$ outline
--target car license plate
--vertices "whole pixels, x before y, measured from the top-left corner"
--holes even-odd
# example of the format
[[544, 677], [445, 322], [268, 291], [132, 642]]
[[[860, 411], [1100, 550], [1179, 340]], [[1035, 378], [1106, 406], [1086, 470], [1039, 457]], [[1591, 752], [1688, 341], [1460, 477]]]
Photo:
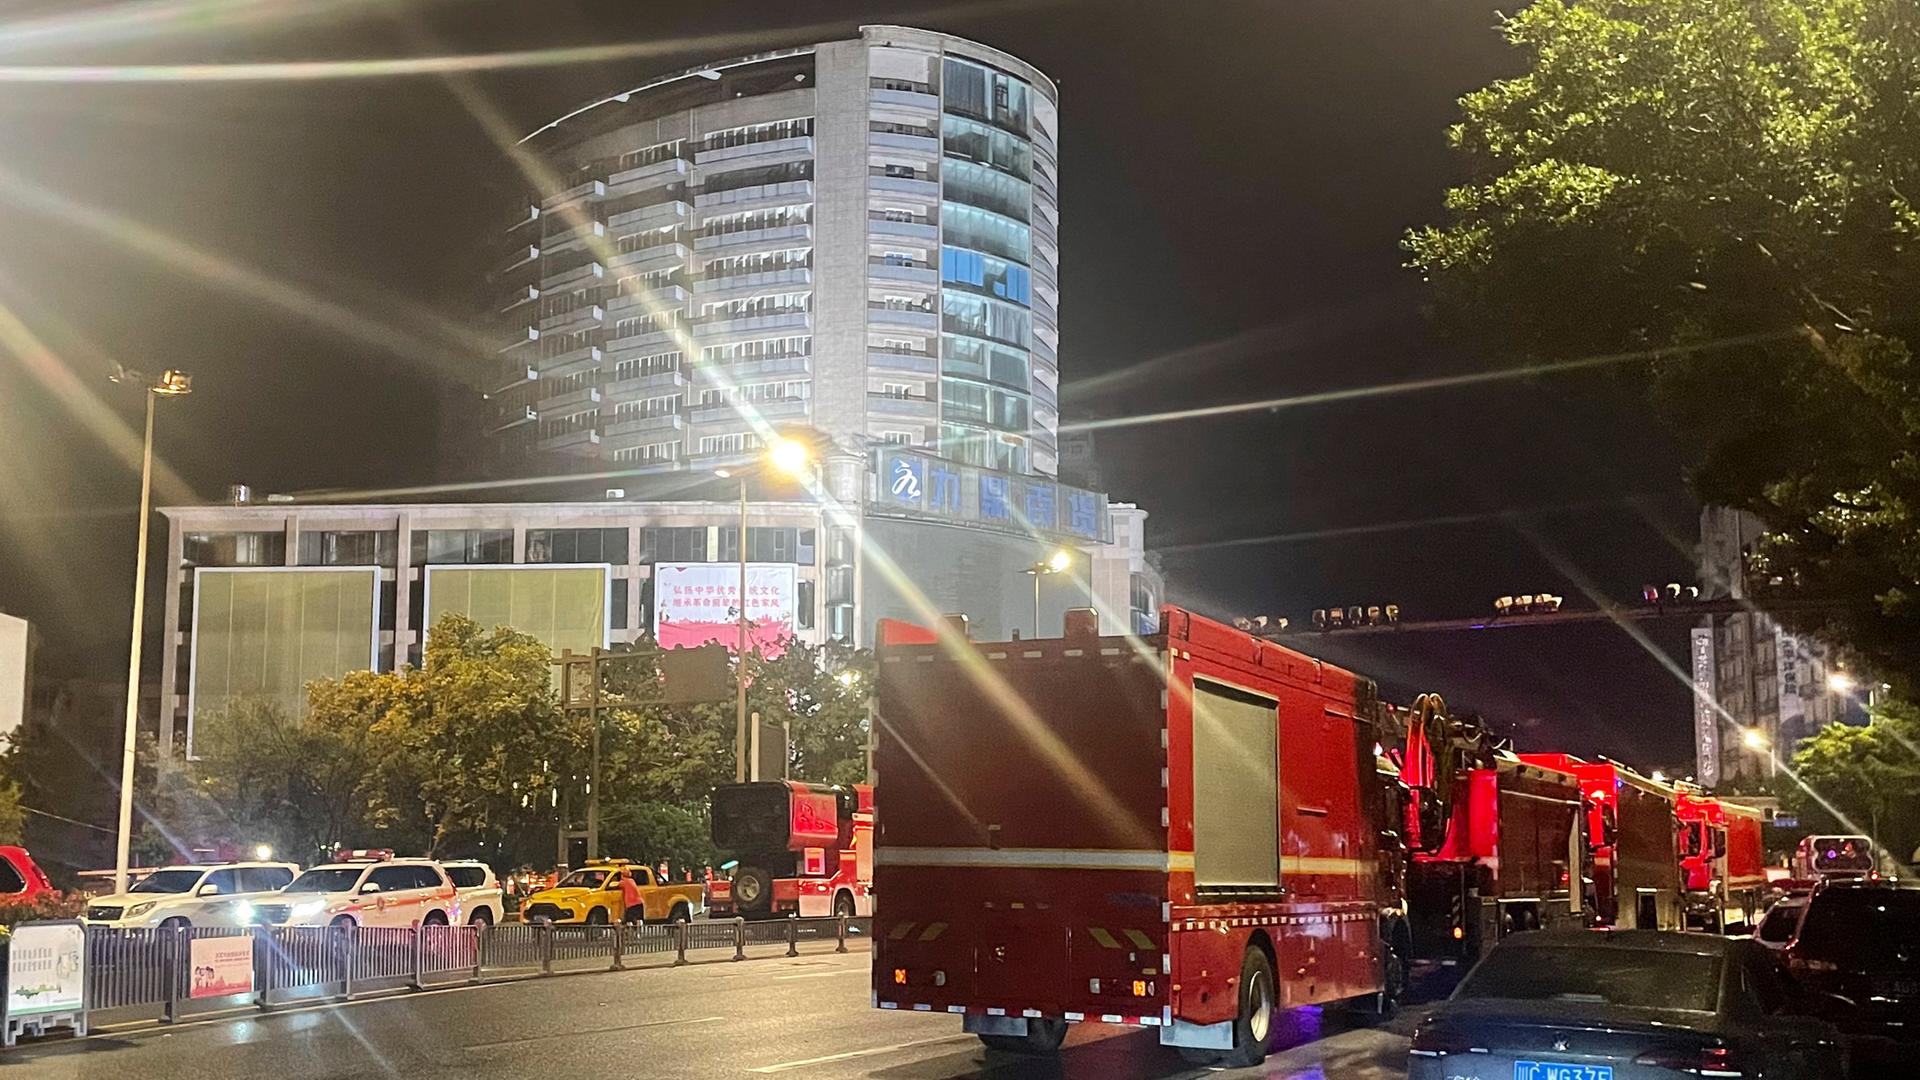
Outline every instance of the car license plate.
[[1516, 1061], [1514, 1067], [1514, 1080], [1614, 1080], [1611, 1066], [1545, 1062]]

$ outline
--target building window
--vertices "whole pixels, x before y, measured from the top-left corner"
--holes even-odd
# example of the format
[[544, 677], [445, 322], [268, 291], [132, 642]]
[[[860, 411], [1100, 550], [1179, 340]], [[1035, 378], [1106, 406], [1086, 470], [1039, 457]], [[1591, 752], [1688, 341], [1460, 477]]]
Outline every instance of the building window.
[[[815, 530], [786, 527], [748, 527], [748, 562], [813, 564], [815, 560]], [[726, 526], [718, 529], [716, 562], [739, 561], [738, 526]]]
[[1028, 131], [1030, 122], [1029, 89], [1026, 84], [1004, 73], [948, 56], [944, 63], [942, 78], [944, 108], [948, 112], [985, 120], [1023, 134]]
[[682, 443], [678, 440], [674, 440], [617, 449], [613, 451], [612, 457], [615, 462], [630, 464], [638, 464], [673, 461], [679, 457]]
[[701, 148], [708, 150], [810, 136], [813, 132], [813, 117], [804, 117], [718, 130], [707, 134]]
[[[625, 578], [613, 578], [610, 583], [610, 626], [614, 629], [628, 629], [629, 580]], [[610, 530], [624, 534], [625, 530]], [[621, 544], [624, 548], [624, 536]]]
[[914, 445], [915, 437], [911, 432], [887, 430], [879, 433], [879, 437], [883, 443], [888, 445], [909, 446]]
[[299, 537], [299, 564], [305, 566], [359, 566], [374, 565], [391, 568], [397, 565], [397, 534], [392, 531], [322, 531], [301, 533]]
[[678, 350], [638, 357], [631, 357], [619, 360], [614, 366], [614, 380], [618, 381], [670, 373], [678, 370], [683, 356]]
[[513, 534], [511, 530], [419, 530], [412, 534], [413, 562], [417, 564], [453, 565], [462, 564], [509, 564], [513, 562]]
[[680, 410], [682, 398], [679, 394], [651, 397], [620, 403], [614, 408], [613, 417], [615, 422], [675, 414]]
[[248, 567], [284, 565], [286, 550], [284, 530], [217, 533], [188, 533], [183, 535], [183, 564], [190, 566], [223, 567]]
[[677, 139], [622, 153], [617, 160], [617, 169], [623, 171], [642, 167], [682, 157], [684, 141]]
[[732, 434], [700, 437], [697, 453], [702, 456], [721, 454], [736, 454], [757, 450], [761, 444], [759, 435], [751, 433]]
[[815, 582], [809, 579], [802, 579], [797, 582], [796, 595], [796, 623], [800, 629], [812, 629], [815, 624], [816, 589]]
[[379, 629], [385, 631], [396, 630], [398, 582], [393, 580], [384, 580], [379, 585]]
[[528, 530], [527, 537], [526, 563], [607, 563], [622, 565], [628, 561], [628, 530], [624, 528], [585, 528], [581, 529], [552, 529]]
[[703, 527], [649, 527], [641, 530], [641, 544], [639, 561], [644, 563], [663, 562], [706, 562], [706, 549], [707, 529]]

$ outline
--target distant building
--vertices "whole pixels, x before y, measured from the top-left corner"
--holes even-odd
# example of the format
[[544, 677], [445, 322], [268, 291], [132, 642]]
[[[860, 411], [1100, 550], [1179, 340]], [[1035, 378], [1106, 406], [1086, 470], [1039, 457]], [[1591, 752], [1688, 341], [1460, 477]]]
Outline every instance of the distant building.
[[865, 26], [855, 39], [806, 44], [710, 63], [625, 88], [549, 122], [521, 143], [540, 171], [498, 240], [498, 355], [488, 359], [481, 386], [497, 409], [487, 428], [507, 467], [566, 472], [598, 468], [705, 469], [750, 458], [769, 426], [809, 425], [848, 445], [893, 444], [930, 450], [955, 461], [1018, 474], [1056, 475], [1059, 373], [1058, 93], [1046, 75], [1006, 52], [948, 35], [900, 26]]
[[0, 612], [0, 738], [8, 737], [17, 731], [27, 719], [33, 695], [33, 664], [37, 641], [33, 627], [24, 619]]
[[[1705, 786], [1769, 777], [1769, 752], [1786, 762], [1802, 740], [1848, 714], [1849, 700], [1829, 690], [1830, 654], [1825, 643], [1789, 632], [1760, 610], [1753, 608], [1737, 613], [1707, 616], [1691, 633], [1692, 664], [1696, 695], [1694, 708], [1696, 775]], [[1699, 557], [1699, 574], [1704, 598], [1746, 600], [1749, 595], [1746, 574], [1747, 559], [1764, 530], [1758, 519], [1745, 512], [1710, 506], [1702, 510]], [[1749, 746], [1749, 732], [1754, 733], [1761, 746]]]

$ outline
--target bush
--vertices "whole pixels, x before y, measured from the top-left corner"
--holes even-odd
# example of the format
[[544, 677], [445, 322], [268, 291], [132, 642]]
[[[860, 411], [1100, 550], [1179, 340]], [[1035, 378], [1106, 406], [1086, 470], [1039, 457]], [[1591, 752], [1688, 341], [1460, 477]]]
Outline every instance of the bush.
[[40, 894], [29, 900], [0, 901], [0, 944], [10, 938], [11, 928], [18, 923], [46, 920], [79, 918], [87, 907], [85, 897], [76, 892], [51, 892]]

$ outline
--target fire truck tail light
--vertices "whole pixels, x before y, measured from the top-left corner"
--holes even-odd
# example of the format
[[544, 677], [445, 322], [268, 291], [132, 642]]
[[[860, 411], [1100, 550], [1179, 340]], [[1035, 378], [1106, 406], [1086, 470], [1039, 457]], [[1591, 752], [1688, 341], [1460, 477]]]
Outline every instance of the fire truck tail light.
[[1132, 992], [1135, 997], [1145, 997], [1149, 995], [1150, 991], [1150, 984], [1144, 980], [1134, 980], [1132, 984]]
[[907, 981], [907, 970], [903, 968], [895, 968], [892, 973], [894, 985], [906, 985]]
[[946, 984], [946, 976], [944, 970], [936, 970], [933, 974], [933, 984], [937, 987], [944, 987]]
[[1454, 940], [1464, 940], [1464, 928], [1456, 926], [1452, 930], [1452, 936]]

